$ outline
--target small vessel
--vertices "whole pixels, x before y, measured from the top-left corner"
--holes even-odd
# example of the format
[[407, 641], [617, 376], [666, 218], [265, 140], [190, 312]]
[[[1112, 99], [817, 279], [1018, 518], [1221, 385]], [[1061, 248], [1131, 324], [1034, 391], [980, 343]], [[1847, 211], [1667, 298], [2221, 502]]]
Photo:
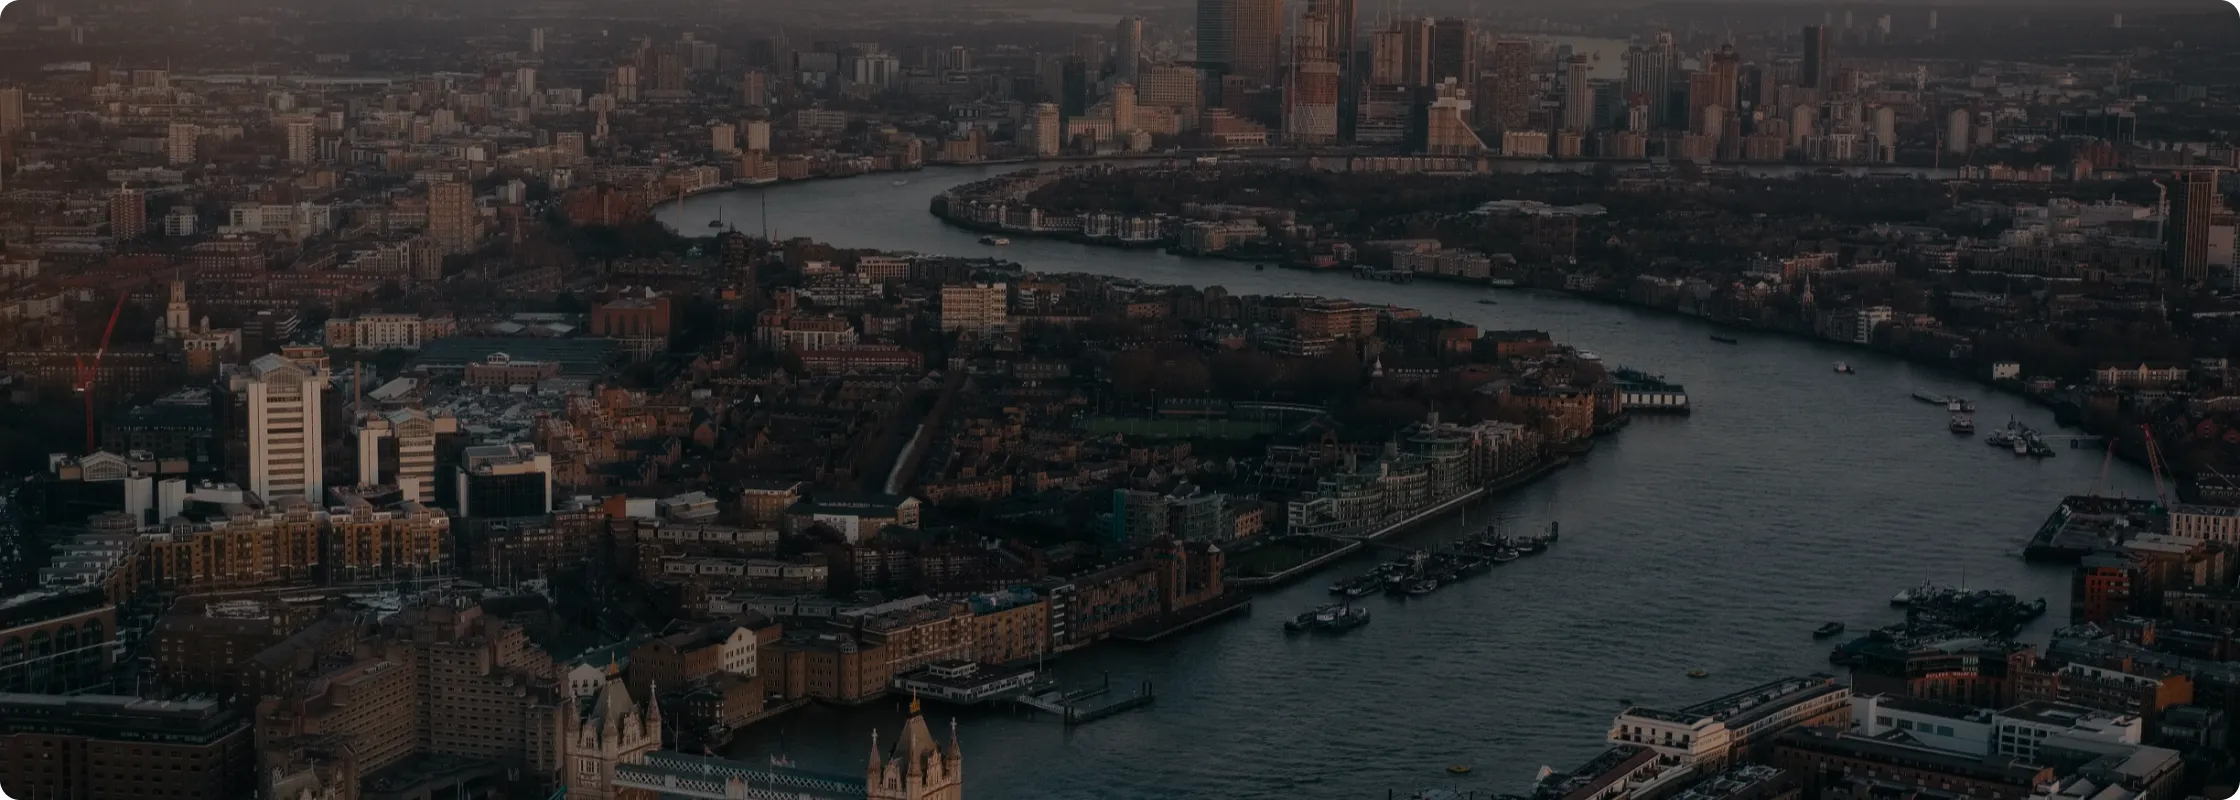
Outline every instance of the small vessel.
[[1701, 668], [1691, 669], [1686, 673], [1688, 677], [1698, 679], [1709, 677], [1709, 672]]
[[1915, 391], [1912, 395], [1913, 398], [1922, 402], [1934, 405], [1943, 405], [1948, 403], [1950, 399], [1943, 395], [1933, 393], [1925, 389]]
[[1709, 338], [1712, 341], [1724, 344], [1738, 344], [1739, 340], [1735, 338], [1718, 334], [1711, 334]]
[[1254, 268], [1257, 271], [1263, 271], [1267, 268], [1265, 264], [1256, 264]]
[[1519, 559], [1522, 554], [1512, 547], [1504, 545], [1491, 556], [1491, 562], [1496, 565], [1509, 563]]
[[1477, 304], [1490, 306], [1499, 304], [1495, 301], [1490, 299], [1482, 299], [1475, 301]]
[[1962, 435], [1973, 435], [1975, 427], [1971, 417], [1964, 414], [1956, 414], [1951, 419], [1948, 426], [1952, 433]]
[[899, 179], [891, 182], [890, 186], [897, 187], [902, 187], [909, 184], [909, 180], [905, 179]]
[[1011, 243], [1008, 238], [1000, 237], [991, 235], [982, 237], [978, 240], [981, 244], [995, 246], [1005, 246]]
[[722, 209], [719, 205], [717, 217], [708, 223], [707, 227], [712, 228], [720, 228], [724, 227], [722, 215]]
[[1976, 411], [1976, 405], [1971, 401], [1960, 399], [1956, 399], [1958, 406], [1958, 410], [1963, 413], [1972, 413]]
[[1439, 583], [1436, 579], [1426, 578], [1414, 582], [1407, 587], [1406, 594], [1413, 596], [1420, 596], [1429, 594], [1439, 588]]
[[1846, 362], [1835, 362], [1834, 368], [1834, 372], [1841, 374], [1855, 374], [1855, 369]]
[[2030, 442], [2025, 438], [2019, 437], [2015, 437], [2012, 442], [2012, 451], [2017, 456], [2027, 456], [2031, 454]]
[[1469, 774], [1473, 769], [1470, 765], [1457, 764], [1451, 765], [1446, 768], [1450, 774], [1461, 775]]
[[1890, 598], [1890, 605], [1894, 607], [1903, 607], [1909, 605], [1914, 598], [1912, 590], [1901, 590]]
[[1813, 631], [1814, 638], [1827, 638], [1841, 633], [1846, 629], [1844, 623], [1832, 621], [1821, 625]]

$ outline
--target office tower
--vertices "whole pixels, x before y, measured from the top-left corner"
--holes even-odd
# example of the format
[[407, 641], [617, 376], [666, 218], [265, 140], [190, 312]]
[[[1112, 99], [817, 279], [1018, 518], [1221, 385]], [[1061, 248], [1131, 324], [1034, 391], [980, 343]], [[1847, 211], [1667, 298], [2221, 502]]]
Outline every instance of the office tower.
[[300, 498], [316, 505], [323, 504], [323, 393], [331, 376], [322, 356], [296, 360], [267, 353], [232, 375], [230, 387], [245, 414], [246, 487], [269, 503], [286, 498]]
[[1407, 80], [1405, 34], [1399, 27], [1392, 27], [1372, 33], [1370, 39], [1370, 61], [1368, 77], [1368, 84], [1374, 86], [1404, 86]]
[[1234, 75], [1244, 77], [1255, 87], [1276, 85], [1280, 76], [1280, 55], [1284, 25], [1282, 0], [1198, 0], [1197, 10], [1199, 63], [1209, 74], [1208, 86], [1219, 86], [1223, 77]]
[[1529, 41], [1518, 39], [1503, 39], [1495, 43], [1490, 53], [1492, 88], [1486, 100], [1493, 108], [1480, 110], [1481, 118], [1493, 123], [1491, 127], [1501, 131], [1520, 130], [1527, 124], [1532, 80], [1532, 48]]
[[1170, 64], [1155, 64], [1144, 70], [1142, 82], [1137, 85], [1137, 102], [1139, 106], [1156, 106], [1172, 110], [1180, 127], [1186, 131], [1197, 128], [1204, 96], [1198, 71], [1185, 66]]
[[2177, 176], [2173, 186], [2167, 188], [2168, 208], [2164, 232], [2166, 249], [2166, 265], [2175, 277], [2188, 283], [2206, 280], [2209, 260], [2208, 251], [2212, 218], [2217, 202], [2217, 171], [2210, 169], [2199, 169], [2185, 172]]
[[285, 126], [287, 161], [296, 164], [309, 164], [317, 159], [318, 152], [314, 124], [309, 120], [290, 120]]
[[1803, 53], [1800, 86], [1825, 91], [1831, 90], [1833, 74], [1831, 59], [1830, 32], [1825, 26], [1803, 26]]
[[24, 93], [21, 88], [10, 88], [0, 89], [0, 137], [8, 136], [24, 129], [25, 125], [24, 110]]
[[466, 447], [456, 477], [457, 512], [461, 518], [494, 518], [540, 516], [551, 512], [553, 505], [552, 456], [526, 443]]
[[1060, 151], [1063, 143], [1063, 117], [1057, 104], [1044, 103], [1034, 106], [1034, 114], [1029, 131], [1030, 136], [1028, 141], [1035, 157], [1048, 157], [1057, 155]]
[[1329, 56], [1332, 51], [1330, 38], [1334, 23], [1326, 17], [1311, 13], [1301, 16], [1294, 48], [1288, 112], [1285, 122], [1285, 134], [1294, 145], [1335, 145], [1339, 136], [1340, 68]]
[[1648, 106], [1650, 115], [1650, 125], [1654, 128], [1670, 127], [1669, 97], [1671, 84], [1678, 72], [1678, 56], [1670, 33], [1659, 33], [1649, 46], [1629, 48], [1627, 55], [1627, 79], [1626, 90], [1633, 104]]
[[1476, 37], [1473, 21], [1457, 18], [1442, 18], [1432, 24], [1428, 54], [1428, 82], [1435, 84], [1451, 79], [1457, 81], [1458, 85], [1467, 86], [1476, 80]]
[[1093, 79], [1090, 75], [1087, 63], [1077, 55], [1065, 57], [1060, 68], [1060, 80], [1059, 103], [1062, 116], [1068, 119], [1084, 117], [1091, 102], [1090, 89]]
[[475, 212], [471, 185], [454, 180], [431, 184], [428, 193], [428, 233], [444, 255], [472, 252], [476, 243]]
[[1119, 81], [1134, 84], [1140, 80], [1140, 69], [1143, 52], [1144, 19], [1140, 17], [1122, 17], [1116, 28], [1114, 59], [1114, 73]]
[[109, 202], [109, 218], [112, 236], [119, 239], [134, 239], [143, 236], [147, 231], [146, 201], [142, 191], [126, 188], [121, 188], [111, 195]]
[[1434, 21], [1428, 18], [1413, 18], [1396, 21], [1395, 28], [1401, 33], [1403, 84], [1420, 88], [1428, 88], [1435, 82], [1430, 78], [1432, 70], [1430, 64]]
[[380, 413], [369, 413], [360, 419], [357, 433], [358, 483], [362, 486], [386, 485], [398, 488], [403, 498], [424, 503], [433, 502], [435, 497], [436, 452], [439, 435], [457, 433], [457, 421], [450, 417], [435, 418], [420, 409], [399, 409]]
[[175, 167], [193, 163], [197, 157], [197, 140], [200, 135], [200, 128], [195, 123], [170, 123], [167, 130], [166, 145], [167, 162]]
[[1709, 103], [1731, 111], [1740, 108], [1738, 101], [1741, 68], [1740, 55], [1729, 44], [1722, 46], [1709, 57], [1705, 70], [1710, 74], [1710, 88], [1712, 96], [1708, 99]]
[[637, 66], [630, 64], [622, 64], [615, 66], [608, 80], [607, 94], [617, 103], [637, 102], [639, 96], [639, 83]]
[[1589, 130], [1592, 126], [1593, 112], [1591, 91], [1587, 79], [1589, 64], [1586, 56], [1574, 54], [1565, 63], [1564, 81], [1563, 130], [1576, 132]]
[[1356, 0], [1309, 0], [1306, 13], [1318, 15], [1327, 21], [1327, 57], [1337, 65], [1339, 98], [1338, 109], [1341, 133], [1341, 138], [1351, 141], [1353, 112], [1358, 102], [1358, 90], [1361, 83], [1358, 33], [1356, 28], [1358, 19]]
[[1110, 112], [1113, 132], [1117, 135], [1127, 133], [1136, 129], [1136, 109], [1138, 102], [1136, 89], [1132, 84], [1123, 82], [1115, 85], [1110, 100]]

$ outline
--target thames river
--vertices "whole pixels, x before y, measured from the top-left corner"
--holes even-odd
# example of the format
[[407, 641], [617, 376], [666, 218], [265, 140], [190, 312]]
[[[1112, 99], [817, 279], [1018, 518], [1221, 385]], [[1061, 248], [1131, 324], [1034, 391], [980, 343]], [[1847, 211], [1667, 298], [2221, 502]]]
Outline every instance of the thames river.
[[[1563, 342], [1686, 385], [1697, 412], [1688, 418], [1641, 418], [1564, 471], [1467, 512], [1472, 528], [1494, 517], [1522, 530], [1562, 521], [1560, 546], [1422, 599], [1369, 598], [1374, 623], [1342, 637], [1285, 636], [1280, 619], [1328, 599], [1326, 584], [1374, 563], [1372, 555], [1256, 599], [1253, 613], [1151, 646], [1101, 645], [1051, 665], [1073, 686], [1109, 675], [1117, 688], [1153, 681], [1157, 705], [1075, 729], [995, 712], [966, 712], [960, 721], [968, 796], [999, 799], [1124, 798], [1379, 798], [1429, 787], [1522, 793], [1542, 764], [1568, 770], [1597, 752], [1621, 700], [1676, 706], [1770, 679], [1831, 669], [1810, 629], [1836, 619], [1856, 633], [1897, 618], [1887, 598], [1926, 579], [2046, 597], [2053, 610], [2024, 635], [2040, 643], [2068, 610], [2067, 570], [2023, 563], [2021, 546], [2062, 495], [2091, 491], [2102, 463], [2098, 450], [2061, 448], [2059, 457], [2031, 462], [1946, 431], [1947, 414], [1908, 398], [1917, 387], [1975, 398], [1986, 431], [2014, 417], [2042, 430], [2055, 428], [2050, 412], [1942, 373], [1841, 346], [1764, 335], [1719, 345], [1699, 321], [1545, 294], [1423, 283], [1399, 285], [1027, 238], [994, 249], [928, 215], [928, 199], [943, 189], [997, 173], [998, 168], [940, 168], [919, 173], [803, 183], [694, 198], [660, 216], [688, 235], [701, 235], [718, 212], [743, 230], [759, 230], [767, 198], [769, 232], [845, 246], [1012, 259], [1035, 271], [1097, 273], [1171, 284], [1221, 285], [1234, 294], [1301, 292], [1413, 307], [1489, 329], [1544, 329]], [[891, 743], [898, 703], [858, 709], [809, 708], [750, 731], [731, 753], [756, 762], [782, 752], [804, 767], [860, 775], [875, 725]], [[2153, 483], [2140, 469], [2117, 463], [2111, 490], [2151, 497]], [[1453, 537], [1461, 523], [1450, 518], [1403, 543]], [[945, 729], [951, 714], [936, 706], [931, 721]], [[1858, 375], [1835, 374], [1837, 360], [1854, 363]], [[1445, 772], [1454, 763], [1475, 766], [1466, 777]]]

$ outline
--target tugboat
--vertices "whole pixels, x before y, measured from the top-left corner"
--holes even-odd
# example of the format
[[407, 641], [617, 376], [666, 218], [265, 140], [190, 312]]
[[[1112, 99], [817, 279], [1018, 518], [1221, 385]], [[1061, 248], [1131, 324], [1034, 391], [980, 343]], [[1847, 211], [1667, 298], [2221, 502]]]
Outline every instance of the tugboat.
[[1957, 414], [1952, 417], [1948, 426], [1952, 433], [1960, 435], [1972, 435], [1975, 431], [1975, 426], [1971, 417], [1964, 414]]
[[1732, 345], [1739, 344], [1739, 340], [1735, 338], [1718, 334], [1711, 334], [1709, 338], [1714, 342]]
[[1846, 626], [1840, 622], [1831, 621], [1820, 626], [1813, 631], [1814, 638], [1819, 639], [1826, 638], [1837, 635], [1843, 632]]
[[1847, 375], [1856, 374], [1856, 370], [1846, 362], [1835, 362], [1834, 368], [1834, 372]]

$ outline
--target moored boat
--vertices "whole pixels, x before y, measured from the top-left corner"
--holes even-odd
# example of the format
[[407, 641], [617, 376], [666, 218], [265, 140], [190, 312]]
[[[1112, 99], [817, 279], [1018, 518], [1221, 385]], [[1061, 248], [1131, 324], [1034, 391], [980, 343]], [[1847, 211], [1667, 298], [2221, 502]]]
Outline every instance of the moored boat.
[[1975, 431], [1975, 427], [1971, 417], [1964, 415], [1954, 415], [1947, 426], [1952, 433], [1962, 435], [1972, 435]]
[[1840, 622], [1830, 621], [1815, 629], [1813, 633], [1814, 638], [1825, 638], [1837, 635], [1843, 632], [1846, 626]]

